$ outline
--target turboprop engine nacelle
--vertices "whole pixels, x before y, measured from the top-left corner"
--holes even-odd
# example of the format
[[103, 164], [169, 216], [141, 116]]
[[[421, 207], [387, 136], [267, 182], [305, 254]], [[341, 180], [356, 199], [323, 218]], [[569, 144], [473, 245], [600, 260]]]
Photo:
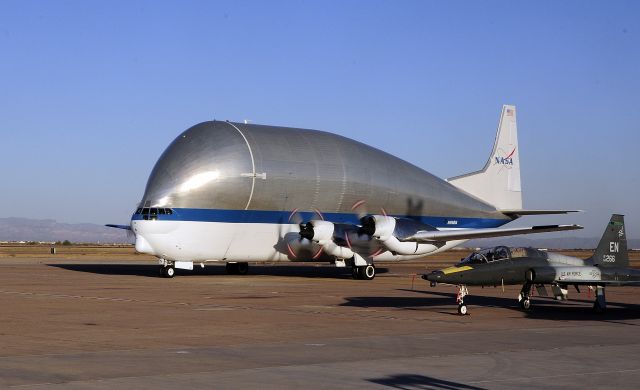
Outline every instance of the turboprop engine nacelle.
[[324, 252], [331, 256], [341, 259], [354, 259], [354, 264], [359, 266], [368, 264], [360, 255], [356, 253], [350, 248], [336, 244], [334, 240], [335, 225], [331, 222], [320, 220], [313, 220], [300, 225], [300, 236], [318, 243], [322, 248]]
[[373, 215], [364, 217], [361, 221], [362, 225], [362, 231], [378, 240], [390, 251], [395, 254], [408, 255], [418, 255], [432, 252], [437, 249], [437, 245], [412, 242], [402, 242], [398, 238], [406, 237], [423, 230], [435, 230], [435, 228], [411, 219], [390, 217], [385, 215]]

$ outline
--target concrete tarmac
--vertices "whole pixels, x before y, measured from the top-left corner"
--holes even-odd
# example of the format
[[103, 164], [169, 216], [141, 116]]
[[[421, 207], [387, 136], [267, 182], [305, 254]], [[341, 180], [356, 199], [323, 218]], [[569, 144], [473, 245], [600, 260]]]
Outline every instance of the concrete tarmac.
[[571, 291], [567, 303], [534, 296], [532, 312], [523, 313], [515, 305], [519, 287], [471, 289], [467, 298], [470, 316], [457, 316], [454, 286], [431, 287], [414, 275], [423, 273], [428, 262], [381, 265], [374, 281], [352, 280], [349, 272], [324, 265], [252, 266], [248, 276], [227, 276], [222, 265], [178, 273], [176, 279], [159, 279], [157, 266], [152, 261], [93, 259], [2, 258], [0, 262], [0, 388], [95, 389], [253, 388], [268, 389], [296, 388], [490, 389], [524, 388], [571, 389], [598, 388], [633, 389], [640, 383], [640, 301], [637, 288], [607, 288], [608, 312], [598, 316], [591, 311], [593, 293]]

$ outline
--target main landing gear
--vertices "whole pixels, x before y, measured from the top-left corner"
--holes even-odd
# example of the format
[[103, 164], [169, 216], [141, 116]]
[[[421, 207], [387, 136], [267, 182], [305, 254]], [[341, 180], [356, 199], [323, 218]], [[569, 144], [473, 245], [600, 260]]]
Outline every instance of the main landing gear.
[[461, 285], [459, 286], [458, 287], [458, 292], [456, 297], [456, 301], [458, 305], [458, 314], [463, 315], [467, 315], [468, 311], [467, 307], [464, 302], [464, 297], [468, 294], [468, 290], [466, 286], [467, 285]]
[[596, 299], [594, 303], [593, 308], [594, 312], [600, 314], [604, 313], [606, 311], [606, 307], [605, 290], [604, 286], [596, 286]]
[[518, 297], [519, 305], [522, 310], [526, 311], [530, 310], [531, 306], [531, 302], [530, 299], [531, 293], [532, 283], [528, 282], [526, 282], [523, 286], [520, 293]]
[[352, 277], [355, 279], [366, 280], [370, 280], [374, 279], [376, 273], [374, 264], [369, 264], [365, 266], [352, 266]]
[[226, 263], [226, 270], [228, 274], [233, 275], [246, 275], [248, 272], [249, 268], [249, 264], [246, 262], [230, 262]]

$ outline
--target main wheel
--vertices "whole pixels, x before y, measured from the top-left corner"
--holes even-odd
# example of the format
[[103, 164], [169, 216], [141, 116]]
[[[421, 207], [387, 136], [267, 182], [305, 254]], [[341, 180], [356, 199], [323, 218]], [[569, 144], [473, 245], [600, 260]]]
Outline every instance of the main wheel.
[[458, 314], [462, 315], [466, 315], [467, 313], [467, 306], [464, 304], [459, 304], [458, 307]]
[[245, 275], [248, 273], [249, 267], [248, 263], [246, 262], [238, 262], [240, 263], [236, 263], [237, 273], [237, 274], [241, 275]]
[[372, 263], [368, 265], [359, 267], [358, 268], [359, 279], [366, 280], [371, 280], [375, 278], [375, 267]]
[[531, 303], [529, 298], [527, 297], [520, 301], [520, 308], [525, 311], [531, 310], [530, 309], [531, 307]]

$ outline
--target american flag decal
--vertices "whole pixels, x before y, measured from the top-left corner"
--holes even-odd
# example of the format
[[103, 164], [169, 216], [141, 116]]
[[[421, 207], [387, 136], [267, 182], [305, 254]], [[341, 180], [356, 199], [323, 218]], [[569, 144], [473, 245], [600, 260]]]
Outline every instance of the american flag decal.
[[506, 109], [506, 116], [513, 116], [513, 110], [511, 109]]

